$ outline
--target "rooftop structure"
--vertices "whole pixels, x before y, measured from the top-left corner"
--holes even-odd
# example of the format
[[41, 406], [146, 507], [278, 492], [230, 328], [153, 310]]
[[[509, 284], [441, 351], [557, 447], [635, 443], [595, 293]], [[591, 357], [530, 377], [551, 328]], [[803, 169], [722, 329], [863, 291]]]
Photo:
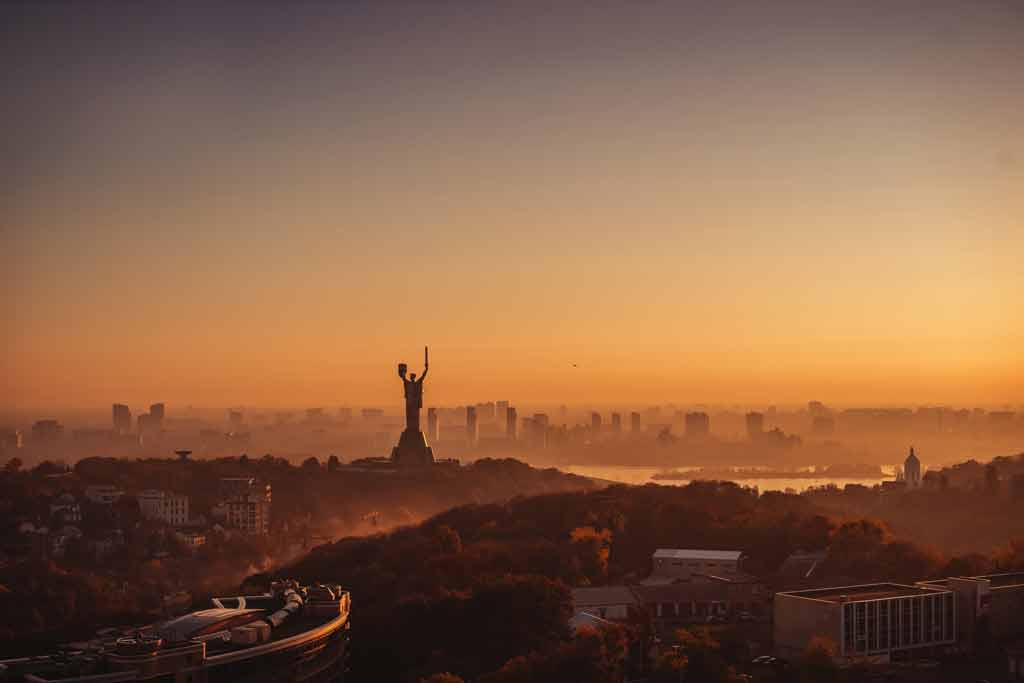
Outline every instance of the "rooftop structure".
[[774, 639], [776, 650], [781, 656], [801, 656], [814, 638], [826, 638], [835, 644], [834, 658], [840, 661], [863, 658], [884, 662], [905, 657], [912, 651], [925, 651], [937, 654], [954, 644], [957, 638], [957, 606], [954, 592], [940, 588], [889, 583], [872, 584], [776, 593], [774, 599]]
[[728, 550], [677, 549], [657, 549], [653, 555], [654, 559], [670, 559], [701, 560], [705, 561], [712, 560], [738, 562], [742, 555], [742, 551]]
[[125, 633], [103, 628], [103, 636], [50, 656], [0, 660], [0, 679], [22, 683], [50, 681], [65, 683], [111, 683], [140, 680], [200, 680], [205, 681], [266, 680], [341, 681], [344, 677], [348, 635], [350, 602], [349, 594], [336, 585], [301, 586], [293, 581], [275, 582], [268, 594], [215, 598], [211, 608], [194, 612], [163, 623]]

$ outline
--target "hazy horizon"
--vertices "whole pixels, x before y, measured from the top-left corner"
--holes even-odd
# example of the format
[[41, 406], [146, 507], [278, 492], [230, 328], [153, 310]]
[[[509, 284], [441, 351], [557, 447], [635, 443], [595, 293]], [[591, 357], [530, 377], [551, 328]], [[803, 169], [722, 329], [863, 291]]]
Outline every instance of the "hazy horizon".
[[618, 405], [661, 403], [895, 405], [1003, 406], [1024, 404], [1024, 125], [1024, 7], [1015, 2], [947, 2], [881, 7], [834, 2], [723, 3], [516, 3], [486, 10], [472, 3], [221, 6], [9, 3], [0, 10], [10, 34], [0, 49], [12, 75], [2, 86], [11, 170], [4, 179], [4, 341], [0, 413], [105, 410], [114, 402], [180, 406], [398, 404], [397, 362], [419, 371], [424, 343], [433, 349], [426, 403], [448, 405], [507, 397], [519, 403]]

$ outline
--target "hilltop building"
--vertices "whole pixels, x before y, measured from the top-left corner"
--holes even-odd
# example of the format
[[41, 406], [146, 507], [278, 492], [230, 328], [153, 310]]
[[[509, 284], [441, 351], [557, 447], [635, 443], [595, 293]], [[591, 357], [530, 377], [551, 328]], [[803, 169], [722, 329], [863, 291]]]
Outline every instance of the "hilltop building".
[[149, 490], [143, 491], [136, 496], [142, 516], [147, 518], [161, 521], [175, 527], [187, 525], [189, 518], [189, 496], [177, 494], [160, 490]]
[[909, 454], [904, 462], [903, 473], [907, 488], [919, 488], [922, 482], [921, 471], [921, 465], [920, 461], [915, 454], [913, 446], [911, 447]]
[[235, 477], [233, 478], [222, 478], [220, 482], [222, 499], [220, 505], [227, 526], [250, 534], [265, 534], [269, 532], [272, 493], [270, 484], [263, 485], [253, 477]]

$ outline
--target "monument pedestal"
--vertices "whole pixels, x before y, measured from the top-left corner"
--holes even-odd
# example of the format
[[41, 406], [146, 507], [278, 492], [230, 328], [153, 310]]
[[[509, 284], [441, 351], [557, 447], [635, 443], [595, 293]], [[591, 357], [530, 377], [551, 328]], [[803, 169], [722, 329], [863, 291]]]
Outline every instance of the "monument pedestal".
[[398, 445], [392, 449], [391, 460], [395, 465], [428, 465], [434, 462], [432, 450], [427, 444], [422, 431], [412, 431], [408, 428], [402, 431]]

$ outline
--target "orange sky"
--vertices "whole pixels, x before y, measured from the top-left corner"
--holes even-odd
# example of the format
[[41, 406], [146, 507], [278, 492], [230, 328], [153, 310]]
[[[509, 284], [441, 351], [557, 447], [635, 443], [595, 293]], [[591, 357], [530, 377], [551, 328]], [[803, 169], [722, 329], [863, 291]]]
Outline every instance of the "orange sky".
[[34, 411], [130, 404], [306, 406], [397, 401], [396, 362], [419, 363], [424, 342], [434, 349], [428, 401], [446, 403], [490, 399], [578, 403], [720, 402], [757, 404], [798, 402], [999, 404], [1024, 402], [1024, 15], [1014, 4], [952, 2], [886, 14], [829, 3], [779, 3], [768, 8], [596, 2], [577, 12], [528, 3], [490, 13], [459, 3], [402, 12], [357, 3], [333, 10], [262, 9], [239, 18], [222, 13], [110, 16], [19, 8], [18, 77], [4, 87], [17, 177], [5, 179], [3, 410]]

